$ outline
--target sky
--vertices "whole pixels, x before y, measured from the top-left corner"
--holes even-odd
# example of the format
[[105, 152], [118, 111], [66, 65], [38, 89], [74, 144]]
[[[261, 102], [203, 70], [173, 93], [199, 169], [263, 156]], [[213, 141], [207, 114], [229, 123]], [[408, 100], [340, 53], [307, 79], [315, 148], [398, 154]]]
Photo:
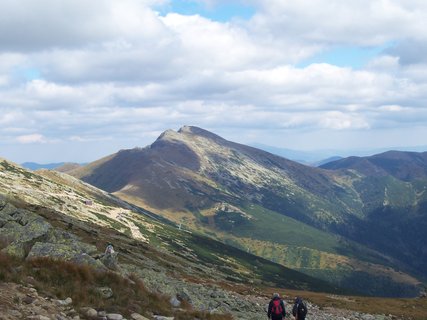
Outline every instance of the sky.
[[214, 0], [60, 0], [1, 0], [0, 5], [0, 157], [20, 163], [27, 161], [43, 163], [67, 161], [89, 162], [124, 149], [149, 145], [166, 129], [177, 130], [185, 124], [204, 128], [232, 141], [308, 151], [324, 149], [343, 150], [427, 146], [427, 1], [421, 0], [268, 0], [246, 0], [236, 1]]

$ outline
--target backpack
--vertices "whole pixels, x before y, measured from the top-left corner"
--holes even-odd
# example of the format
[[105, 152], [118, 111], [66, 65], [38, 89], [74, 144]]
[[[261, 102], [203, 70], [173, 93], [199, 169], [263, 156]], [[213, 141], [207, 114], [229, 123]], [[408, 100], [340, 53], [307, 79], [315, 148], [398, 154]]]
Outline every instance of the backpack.
[[305, 302], [301, 300], [297, 304], [296, 302], [293, 308], [292, 313], [294, 317], [297, 316], [297, 312], [298, 314], [298, 318], [302, 317], [303, 318], [305, 317], [308, 311]]
[[282, 314], [283, 310], [281, 303], [281, 300], [279, 299], [275, 299], [274, 301], [273, 299], [272, 313], [278, 315]]

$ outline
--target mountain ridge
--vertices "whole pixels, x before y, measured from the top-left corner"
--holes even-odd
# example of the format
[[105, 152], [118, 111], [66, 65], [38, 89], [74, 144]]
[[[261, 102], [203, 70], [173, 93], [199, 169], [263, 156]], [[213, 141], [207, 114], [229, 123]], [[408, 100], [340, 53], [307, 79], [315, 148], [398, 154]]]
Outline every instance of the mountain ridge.
[[[115, 194], [124, 199], [145, 206], [174, 221], [241, 247], [248, 246], [249, 250], [253, 250], [270, 259], [278, 254], [294, 265], [288, 265], [313, 275], [339, 283], [358, 282], [348, 280], [357, 276], [360, 282], [379, 276], [366, 263], [377, 263], [386, 275], [390, 267], [411, 271], [421, 270], [426, 261], [423, 255], [417, 257], [415, 249], [402, 261], [398, 251], [410, 246], [410, 239], [402, 238], [404, 246], [394, 249], [381, 243], [388, 239], [379, 235], [374, 244], [361, 240], [361, 236], [371, 238], [361, 231], [369, 221], [372, 211], [379, 207], [380, 198], [372, 202], [363, 191], [369, 181], [359, 173], [348, 174], [324, 168], [309, 167], [258, 149], [229, 141], [201, 128], [185, 126], [177, 131], [167, 130], [151, 145], [145, 148], [123, 150], [89, 166], [90, 170], [81, 167], [71, 174]], [[256, 239], [246, 238], [247, 230], [263, 230], [268, 233], [268, 226], [263, 226], [264, 220], [277, 213], [285, 219], [291, 218], [298, 222], [298, 236], [303, 237], [304, 224], [327, 233], [319, 236], [319, 243], [328, 233], [337, 238], [331, 242], [327, 251], [314, 254], [318, 249], [312, 243], [311, 248], [315, 250], [307, 256], [303, 266], [289, 258], [302, 249], [287, 246], [283, 247], [278, 233], [269, 240], [259, 231]], [[326, 253], [338, 254], [337, 261], [355, 257], [363, 267], [359, 270], [352, 270], [351, 263], [343, 262], [325, 269], [318, 261]], [[394, 194], [386, 200], [400, 212], [402, 207], [413, 200], [394, 198]], [[402, 182], [389, 180], [378, 182], [400, 190], [408, 187]], [[286, 227], [287, 220], [279, 221], [275, 223], [289, 233], [295, 232]], [[416, 197], [414, 191], [404, 189], [409, 197]], [[385, 290], [387, 281], [382, 278], [381, 290]], [[418, 259], [416, 263], [410, 262], [411, 258]]]

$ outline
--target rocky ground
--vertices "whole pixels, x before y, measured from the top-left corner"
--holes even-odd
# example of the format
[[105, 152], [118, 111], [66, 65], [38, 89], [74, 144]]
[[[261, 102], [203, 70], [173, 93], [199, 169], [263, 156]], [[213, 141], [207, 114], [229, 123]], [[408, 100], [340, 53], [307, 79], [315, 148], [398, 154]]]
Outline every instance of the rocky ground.
[[[77, 310], [73, 307], [73, 302], [71, 298], [60, 300], [49, 297], [44, 297], [37, 292], [30, 284], [20, 285], [12, 283], [0, 283], [0, 320], [19, 320], [23, 319], [44, 320], [78, 320], [82, 319], [95, 320], [118, 320], [125, 319], [122, 315], [118, 314], [108, 313], [104, 310], [95, 310], [89, 306], [81, 308]], [[206, 303], [205, 307], [210, 308], [215, 305], [229, 305], [228, 309], [232, 309], [234, 315], [234, 319], [257, 320], [267, 318], [264, 310], [266, 302], [264, 298], [253, 296], [244, 296], [227, 292], [221, 292], [221, 290], [210, 288], [205, 288], [200, 291], [200, 296], [210, 295], [210, 298], [207, 296], [203, 298]], [[329, 308], [322, 309], [308, 302], [309, 312], [306, 320], [397, 320], [398, 318], [388, 315], [380, 315], [366, 314], [344, 310]], [[148, 320], [148, 318], [134, 312], [128, 319], [137, 320]], [[160, 315], [154, 315], [149, 319], [162, 320], [172, 320], [174, 317], [164, 317]], [[289, 304], [286, 308], [290, 311]], [[172, 299], [170, 303], [175, 303]]]

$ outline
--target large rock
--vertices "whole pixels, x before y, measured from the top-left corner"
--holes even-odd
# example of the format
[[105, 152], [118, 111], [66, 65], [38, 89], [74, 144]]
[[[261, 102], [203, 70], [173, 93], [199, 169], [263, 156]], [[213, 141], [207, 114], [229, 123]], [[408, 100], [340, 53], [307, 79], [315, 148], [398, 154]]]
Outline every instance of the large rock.
[[85, 253], [80, 253], [72, 258], [70, 261], [72, 261], [72, 262], [80, 265], [84, 265], [83, 264], [91, 266], [98, 270], [106, 271], [107, 269], [102, 262]]
[[27, 256], [27, 259], [38, 257], [49, 257], [58, 259], [62, 260], [78, 262], [87, 262], [88, 264], [92, 264], [98, 265], [96, 261], [88, 255], [81, 252], [81, 248], [72, 244], [68, 245], [59, 243], [52, 243], [36, 242]]
[[51, 231], [52, 227], [46, 220], [39, 216], [28, 211], [17, 209], [16, 211], [9, 213], [11, 214], [2, 215], [3, 222], [6, 220], [1, 229], [1, 236], [11, 243], [16, 242], [26, 243], [27, 242], [41, 240], [47, 240], [49, 236], [49, 231]]
[[62, 244], [36, 242], [29, 253], [27, 258], [29, 259], [37, 257], [49, 257], [56, 258], [64, 260], [70, 260], [80, 253], [72, 247]]
[[117, 271], [119, 269], [118, 262], [118, 254], [117, 252], [113, 252], [113, 253], [104, 254], [100, 259], [100, 260], [108, 269]]
[[2, 251], [12, 255], [24, 258], [33, 244], [38, 241], [45, 241], [50, 238], [53, 228], [45, 219], [29, 211], [16, 208], [10, 204], [2, 202], [0, 206], [0, 231], [1, 239], [8, 245]]
[[54, 230], [51, 235], [50, 240], [49, 242], [61, 244], [64, 244], [78, 248], [79, 251], [86, 254], [91, 255], [96, 254], [97, 250], [96, 246], [82, 242], [80, 240], [77, 236], [71, 233], [61, 230]]

